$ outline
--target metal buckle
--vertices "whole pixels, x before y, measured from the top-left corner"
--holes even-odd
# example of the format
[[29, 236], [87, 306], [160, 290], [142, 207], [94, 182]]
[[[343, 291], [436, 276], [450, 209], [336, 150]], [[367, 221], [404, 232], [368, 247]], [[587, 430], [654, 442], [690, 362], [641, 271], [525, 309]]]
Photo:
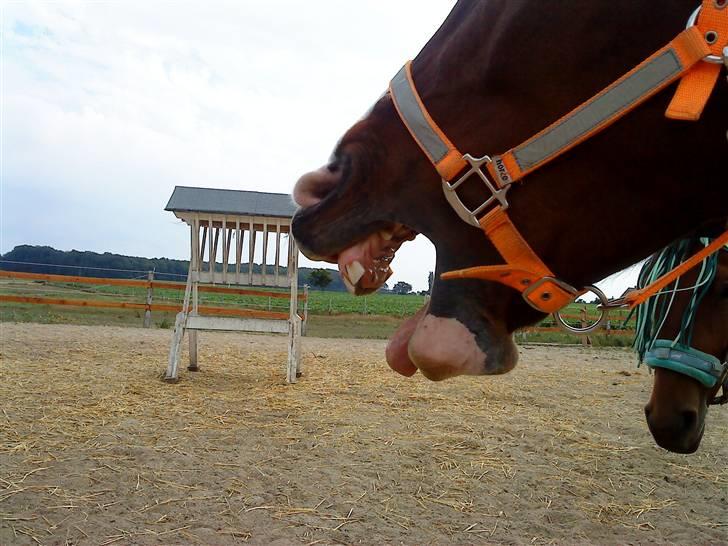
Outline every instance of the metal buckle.
[[559, 287], [566, 292], [571, 294], [578, 295], [579, 291], [575, 288], [567, 283], [553, 277], [543, 276], [531, 284], [522, 292], [522, 296], [526, 303], [527, 303], [536, 310], [543, 312], [537, 305], [531, 302], [528, 298], [530, 294], [546, 282], [549, 282]]
[[600, 328], [607, 318], [608, 316], [608, 312], [605, 307], [608, 302], [608, 299], [604, 293], [604, 292], [595, 286], [585, 286], [583, 293], [591, 292], [597, 296], [602, 304], [598, 307], [600, 314], [596, 321], [589, 325], [582, 327], [576, 327], [571, 325], [564, 320], [559, 311], [552, 314], [556, 324], [564, 330], [572, 334], [583, 335], [590, 333]]
[[[487, 156], [476, 158], [469, 154], [464, 154], [462, 158], [470, 164], [470, 169], [460, 177], [453, 184], [442, 178], [442, 186], [446, 198], [454, 210], [463, 221], [475, 227], [480, 227], [477, 215], [481, 214], [486, 208], [496, 202], [505, 211], [508, 207], [508, 202], [506, 198], [507, 191], [511, 187], [508, 185], [499, 189], [486, 175], [480, 167], [492, 162], [491, 158]], [[471, 211], [461, 200], [457, 193], [457, 188], [473, 174], [477, 174], [481, 180], [490, 192], [491, 196], [480, 205]]]
[[[703, 58], [703, 61], [714, 64], [721, 64], [726, 63], [726, 66], [728, 66], [728, 57], [727, 52], [728, 48], [724, 48], [723, 55], [716, 55], [710, 54]], [[697, 18], [701, 10], [702, 6], [698, 6], [695, 10], [690, 16], [686, 25], [686, 29], [696, 25]]]
[[[728, 356], [726, 360], [727, 361], [723, 362], [723, 367], [721, 375], [718, 379], [718, 383], [721, 385], [716, 392], [715, 396], [712, 400], [708, 401], [708, 405], [723, 405], [728, 403]], [[719, 395], [721, 388], [723, 392], [722, 395]]]

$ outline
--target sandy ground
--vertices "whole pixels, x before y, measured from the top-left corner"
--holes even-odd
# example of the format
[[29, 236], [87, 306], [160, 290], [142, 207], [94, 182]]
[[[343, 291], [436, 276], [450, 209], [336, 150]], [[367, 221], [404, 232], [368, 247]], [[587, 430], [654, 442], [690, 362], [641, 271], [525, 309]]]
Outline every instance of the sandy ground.
[[2, 323], [0, 339], [0, 544], [363, 544], [728, 543], [728, 407], [711, 409], [702, 448], [690, 457], [667, 453], [654, 445], [641, 414], [651, 386], [647, 372], [635, 369], [633, 356], [624, 350], [542, 347], [522, 347], [520, 367], [506, 377], [460, 379], [442, 383], [398, 377], [385, 366], [382, 341], [304, 339], [305, 375], [295, 386], [283, 384], [286, 338], [235, 334], [201, 334], [201, 373], [184, 372], [178, 385], [161, 382], [171, 331], [126, 328]]

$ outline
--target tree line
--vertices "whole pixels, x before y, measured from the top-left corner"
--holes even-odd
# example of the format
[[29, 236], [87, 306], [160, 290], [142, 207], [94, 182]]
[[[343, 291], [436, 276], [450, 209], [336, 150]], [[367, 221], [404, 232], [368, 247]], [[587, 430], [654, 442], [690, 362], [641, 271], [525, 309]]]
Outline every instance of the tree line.
[[[156, 278], [163, 280], [185, 280], [188, 272], [189, 261], [165, 258], [150, 258], [124, 255], [107, 252], [102, 253], [75, 250], [67, 251], [58, 250], [49, 246], [19, 245], [0, 257], [0, 269], [11, 271], [110, 278], [131, 278], [142, 277], [149, 271], [154, 271]], [[299, 286], [307, 284], [315, 288], [336, 291], [345, 291], [346, 289], [337, 271], [333, 269], [299, 267], [298, 274]], [[381, 291], [399, 294], [408, 294], [412, 292], [412, 285], [400, 280], [391, 289], [385, 284]], [[253, 263], [253, 273], [261, 273], [261, 265]], [[248, 264], [243, 263], [240, 272], [248, 273]], [[433, 275], [431, 271], [428, 278], [428, 284], [431, 289]], [[280, 267], [280, 274], [287, 275], [287, 267]], [[216, 264], [218, 272], [222, 270], [222, 264]], [[229, 272], [234, 272], [234, 266], [230, 266]], [[270, 265], [267, 272], [272, 270]]]
[[[163, 280], [186, 280], [190, 261], [165, 258], [150, 258], [124, 255], [107, 252], [102, 253], [75, 250], [67, 251], [58, 250], [48, 246], [20, 245], [0, 257], [0, 269], [16, 271], [52, 274], [110, 278], [132, 278], [144, 276], [148, 271], [155, 271], [155, 278]], [[298, 267], [298, 285], [311, 284], [309, 278], [314, 268]], [[346, 289], [336, 271], [330, 270], [332, 274], [328, 289], [342, 291]], [[253, 273], [261, 273], [261, 264], [253, 264]], [[248, 264], [244, 263], [241, 268], [243, 273], [248, 273]], [[280, 267], [280, 274], [287, 275], [287, 267]], [[217, 263], [217, 270], [222, 271], [222, 265]], [[267, 271], [272, 272], [270, 264]], [[234, 272], [234, 265], [229, 271]]]

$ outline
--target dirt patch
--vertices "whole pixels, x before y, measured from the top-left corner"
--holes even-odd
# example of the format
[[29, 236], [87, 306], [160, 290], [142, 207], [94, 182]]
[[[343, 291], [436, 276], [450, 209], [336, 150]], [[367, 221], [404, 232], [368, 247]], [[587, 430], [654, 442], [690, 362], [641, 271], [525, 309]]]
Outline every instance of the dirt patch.
[[170, 331], [66, 325], [1, 324], [0, 343], [0, 544], [277, 544], [646, 543], [728, 543], [728, 427], [725, 408], [711, 409], [702, 448], [690, 457], [667, 453], [654, 445], [641, 415], [652, 381], [644, 370], [635, 370], [633, 354], [619, 349], [521, 347], [521, 364], [512, 374], [495, 378], [464, 378], [442, 383], [398, 377], [384, 364], [384, 341], [304, 339], [304, 376], [295, 386], [284, 385], [285, 337], [200, 333], [200, 373], [182, 372], [180, 384], [170, 385], [161, 381], [170, 339]]

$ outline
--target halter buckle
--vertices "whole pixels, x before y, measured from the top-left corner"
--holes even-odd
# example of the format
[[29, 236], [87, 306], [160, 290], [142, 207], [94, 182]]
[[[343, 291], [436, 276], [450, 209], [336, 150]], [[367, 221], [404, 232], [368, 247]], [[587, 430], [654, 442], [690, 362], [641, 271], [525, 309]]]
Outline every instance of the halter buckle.
[[[708, 405], [723, 405], [728, 403], [728, 357], [722, 364], [723, 367], [721, 375], [718, 380], [721, 385], [716, 393], [715, 397], [712, 400], [708, 401]], [[722, 388], [722, 395], [718, 394]]]
[[[481, 227], [478, 218], [489, 206], [495, 203], [503, 210], [507, 209], [509, 205], [506, 196], [509, 186], [499, 187], [490, 180], [481, 166], [492, 163], [491, 157], [487, 156], [476, 158], [469, 154], [464, 154], [463, 158], [471, 166], [468, 170], [453, 182], [442, 179], [442, 185], [445, 197], [459, 217], [467, 223], [475, 227]], [[491, 194], [482, 204], [472, 210], [465, 205], [457, 194], [457, 188], [474, 174], [478, 176]]]

